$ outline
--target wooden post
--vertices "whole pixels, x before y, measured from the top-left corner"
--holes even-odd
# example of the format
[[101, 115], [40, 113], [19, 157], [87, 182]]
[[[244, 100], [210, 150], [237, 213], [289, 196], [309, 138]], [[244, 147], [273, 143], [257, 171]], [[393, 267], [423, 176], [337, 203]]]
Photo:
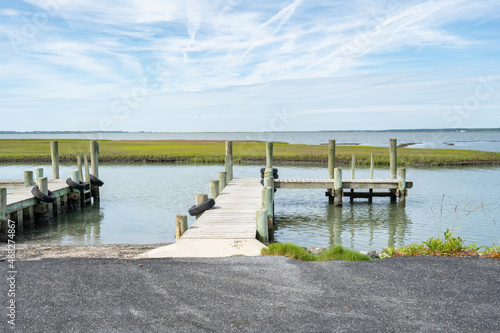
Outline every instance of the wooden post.
[[35, 171], [36, 180], [38, 180], [38, 179], [43, 177], [43, 168], [36, 168]]
[[51, 150], [52, 170], [53, 179], [59, 179], [59, 156], [58, 145], [58, 141], [51, 141], [50, 144]]
[[84, 155], [84, 169], [85, 167], [84, 176], [84, 181], [86, 182], [90, 182], [89, 164], [88, 157], [87, 155]]
[[329, 140], [328, 153], [328, 171], [329, 179], [334, 179], [334, 172], [336, 160], [335, 157], [335, 140]]
[[24, 171], [24, 186], [26, 187], [33, 186], [33, 171]]
[[[355, 154], [352, 154], [351, 169], [351, 179], [355, 179]], [[351, 188], [350, 193], [351, 191], [350, 202], [353, 203], [354, 201], [354, 189]]]
[[266, 208], [268, 212], [268, 224], [273, 227], [274, 221], [274, 182], [273, 169], [271, 168], [266, 170], [264, 173], [264, 186], [268, 188], [267, 191], [267, 203]]
[[180, 237], [184, 234], [187, 229], [188, 223], [187, 215], [185, 215], [179, 214], [181, 215], [176, 215], [176, 241], [179, 241]]
[[[370, 179], [373, 179], [374, 175], [374, 154], [371, 154], [370, 167]], [[374, 202], [373, 201], [373, 189], [369, 189], [369, 193], [370, 193], [368, 201], [370, 203]]]
[[219, 188], [219, 194], [226, 186], [227, 174], [224, 170], [224, 172], [218, 172]]
[[342, 178], [342, 168], [335, 168], [334, 171], [334, 200], [333, 205], [336, 206], [342, 206]]
[[396, 179], [397, 177], [397, 139], [390, 139], [389, 145], [390, 155], [390, 178], [392, 179]]
[[226, 141], [225, 144], [226, 153], [225, 160], [226, 183], [226, 184], [230, 182], [233, 178], [233, 150], [232, 141]]
[[[35, 212], [38, 212], [38, 217], [36, 222], [43, 225], [47, 225], [49, 223], [53, 216], [52, 204], [41, 203], [41, 204], [36, 205], [35, 210]], [[48, 182], [47, 177], [41, 177], [37, 179], [37, 185], [39, 190], [43, 193], [47, 195], [48, 195]]]
[[209, 197], [213, 199], [216, 199], [219, 194], [219, 181], [217, 180], [212, 180], [214, 181], [209, 181]]
[[265, 244], [269, 243], [269, 238], [268, 225], [267, 218], [268, 214], [267, 210], [263, 209], [260, 209], [256, 210], [256, 219], [257, 235], [257, 239], [261, 242]]
[[266, 170], [271, 170], [272, 172], [273, 164], [273, 142], [266, 142]]
[[[81, 196], [80, 190], [72, 188], [71, 199], [73, 205], [73, 209], [77, 210], [81, 209], [81, 200], [82, 194]], [[75, 170], [71, 172], [71, 180], [77, 183], [79, 182], [79, 171]]]
[[0, 188], [0, 231], [6, 234], [7, 234], [8, 225], [7, 212], [7, 189], [5, 188]]
[[91, 172], [95, 177], [99, 178], [98, 163], [98, 158], [99, 150], [98, 145], [99, 145], [97, 141], [90, 141], [90, 146], [91, 162], [91, 166], [92, 170]]
[[401, 207], [405, 207], [405, 203], [406, 193], [407, 192], [406, 187], [406, 168], [399, 168], [398, 171], [398, 188], [397, 195], [399, 199], [399, 206]]
[[77, 167], [79, 174], [79, 181], [82, 181], [83, 183], [83, 171], [82, 160], [81, 155], [77, 155]]
[[[196, 205], [198, 205], [208, 200], [208, 195], [206, 194], [196, 194]], [[201, 213], [196, 215], [196, 219], [197, 219], [204, 213]]]

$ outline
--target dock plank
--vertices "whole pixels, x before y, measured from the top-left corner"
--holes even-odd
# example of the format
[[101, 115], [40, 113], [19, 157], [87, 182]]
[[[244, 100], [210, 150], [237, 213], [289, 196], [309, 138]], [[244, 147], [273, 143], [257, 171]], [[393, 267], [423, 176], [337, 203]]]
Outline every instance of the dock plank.
[[[274, 183], [276, 188], [301, 189], [330, 189], [334, 188], [334, 179], [276, 179]], [[342, 181], [342, 187], [345, 189], [398, 189], [398, 179], [347, 179]], [[412, 188], [414, 182], [410, 181], [406, 181], [406, 188]]]

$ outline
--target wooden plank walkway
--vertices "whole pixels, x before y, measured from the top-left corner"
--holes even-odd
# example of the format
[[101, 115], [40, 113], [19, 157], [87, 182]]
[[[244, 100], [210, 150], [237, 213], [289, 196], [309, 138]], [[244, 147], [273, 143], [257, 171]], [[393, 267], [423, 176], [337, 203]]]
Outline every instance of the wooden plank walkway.
[[[23, 186], [22, 188], [17, 187], [13, 191], [9, 191], [7, 197], [7, 214], [15, 212], [35, 205], [39, 202], [31, 193], [32, 186], [26, 187]], [[70, 193], [70, 188], [66, 183], [66, 179], [59, 179], [55, 180], [48, 180], [48, 189], [52, 192], [58, 197]], [[1, 183], [0, 187], [13, 188], [13, 187], [8, 185], [7, 180], [5, 180]], [[16, 184], [19, 182], [14, 182], [10, 184]]]
[[235, 178], [229, 182], [224, 189], [215, 200], [216, 204], [213, 208], [204, 212], [196, 221], [184, 234], [180, 239], [255, 239], [256, 235], [256, 210], [261, 208], [262, 200], [262, 186], [259, 178]]
[[[290, 189], [334, 189], [334, 179], [276, 179], [274, 182], [275, 188]], [[398, 189], [398, 179], [342, 179], [342, 189]], [[406, 181], [406, 188], [411, 188], [413, 185], [413, 181]]]

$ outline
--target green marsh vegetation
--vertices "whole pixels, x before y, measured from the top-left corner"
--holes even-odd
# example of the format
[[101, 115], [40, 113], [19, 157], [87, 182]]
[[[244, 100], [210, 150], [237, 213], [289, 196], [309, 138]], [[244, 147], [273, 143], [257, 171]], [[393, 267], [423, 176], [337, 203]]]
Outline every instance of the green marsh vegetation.
[[[156, 141], [122, 141], [100, 140], [100, 161], [107, 162], [169, 162], [192, 163], [223, 163], [225, 150], [223, 141], [198, 141], [178, 140]], [[500, 153], [465, 150], [439, 149], [398, 148], [398, 161], [399, 165], [419, 166], [500, 164]], [[50, 162], [50, 140], [0, 140], [0, 162]], [[274, 143], [274, 160], [278, 162], [327, 164], [327, 145], [314, 145]], [[336, 160], [339, 165], [349, 165], [353, 153], [356, 155], [356, 165], [361, 166], [368, 166], [370, 162], [370, 155], [374, 154], [376, 166], [389, 166], [389, 155], [388, 148], [363, 146], [336, 146]], [[235, 163], [265, 162], [265, 142], [247, 141], [234, 141], [233, 146], [233, 158]], [[74, 161], [77, 155], [89, 154], [89, 140], [59, 140], [59, 154], [61, 162]]]
[[339, 260], [350, 261], [373, 260], [368, 256], [353, 250], [337, 245], [331, 247], [322, 253], [318, 254], [313, 254], [311, 253], [301, 246], [290, 243], [270, 243], [268, 248], [263, 248], [261, 254], [265, 255], [285, 256], [294, 259], [305, 261], [322, 261]]

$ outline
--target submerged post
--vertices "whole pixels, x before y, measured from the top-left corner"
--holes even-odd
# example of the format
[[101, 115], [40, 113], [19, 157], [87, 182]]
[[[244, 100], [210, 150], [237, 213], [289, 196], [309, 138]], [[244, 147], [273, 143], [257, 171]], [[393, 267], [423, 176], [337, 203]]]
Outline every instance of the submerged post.
[[257, 210], [256, 211], [256, 219], [257, 235], [257, 239], [261, 242], [265, 244], [269, 243], [269, 237], [268, 226], [267, 217], [268, 213], [266, 209], [259, 209]]
[[58, 145], [58, 141], [51, 141], [50, 143], [51, 151], [52, 171], [53, 179], [59, 179], [59, 156]]
[[225, 144], [226, 153], [225, 160], [226, 183], [226, 184], [230, 182], [233, 178], [233, 150], [232, 141], [226, 141]]
[[343, 193], [342, 184], [342, 168], [335, 168], [334, 171], [334, 198], [333, 205], [336, 206], [342, 206], [342, 197]]
[[[208, 195], [206, 194], [196, 194], [196, 205], [202, 204], [204, 202], [208, 200]], [[196, 215], [196, 219], [197, 219], [204, 213], [201, 213]]]
[[266, 170], [271, 170], [272, 172], [273, 164], [273, 142], [266, 142]]
[[188, 224], [187, 215], [180, 214], [176, 216], [176, 241], [179, 241], [180, 237], [184, 234], [187, 229]]
[[390, 157], [390, 178], [392, 179], [396, 179], [397, 177], [397, 139], [393, 138], [394, 139], [390, 139], [389, 145]]
[[397, 195], [399, 199], [399, 206], [401, 207], [405, 207], [405, 199], [407, 194], [406, 185], [406, 168], [399, 168], [398, 171], [398, 186]]
[[33, 171], [24, 171], [24, 186], [26, 187], [33, 186]]
[[224, 172], [218, 172], [219, 188], [219, 194], [226, 186], [227, 174], [224, 170]]
[[212, 180], [214, 181], [209, 181], [209, 197], [213, 199], [217, 198], [217, 197], [219, 194], [219, 181], [217, 180]]

